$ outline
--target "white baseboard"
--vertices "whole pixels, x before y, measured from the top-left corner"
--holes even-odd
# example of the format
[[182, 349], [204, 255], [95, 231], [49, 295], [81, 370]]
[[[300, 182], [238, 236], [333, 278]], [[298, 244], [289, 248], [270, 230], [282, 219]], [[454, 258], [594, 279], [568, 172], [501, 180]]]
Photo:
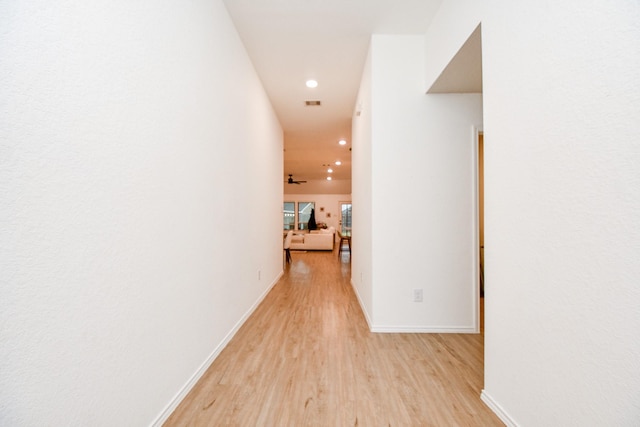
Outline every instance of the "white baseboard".
[[481, 399], [500, 419], [500, 420], [504, 422], [507, 427], [518, 427], [518, 425], [496, 401], [485, 391], [487, 390], [482, 390], [481, 395]]
[[370, 331], [372, 330], [372, 325], [368, 312], [367, 312], [359, 293], [357, 287], [354, 285], [353, 280], [350, 280], [351, 285], [353, 289], [359, 304], [362, 312], [363, 312], [365, 318]]
[[151, 425], [153, 427], [161, 427], [167, 420], [186, 396], [200, 379], [241, 327], [260, 304], [271, 290], [275, 286], [284, 273], [281, 271], [274, 281], [268, 287], [265, 291], [235, 325], [202, 364], [175, 396]]
[[479, 332], [473, 327], [433, 327], [425, 326], [427, 327], [404, 326], [393, 326], [375, 325], [370, 328], [371, 332], [380, 333], [443, 333], [466, 334], [476, 334]]
[[426, 327], [404, 326], [392, 326], [376, 325], [372, 324], [369, 314], [366, 310], [357, 288], [351, 279], [351, 285], [367, 322], [370, 331], [376, 333], [449, 333], [472, 334], [476, 334], [480, 332], [475, 326], [463, 327]]

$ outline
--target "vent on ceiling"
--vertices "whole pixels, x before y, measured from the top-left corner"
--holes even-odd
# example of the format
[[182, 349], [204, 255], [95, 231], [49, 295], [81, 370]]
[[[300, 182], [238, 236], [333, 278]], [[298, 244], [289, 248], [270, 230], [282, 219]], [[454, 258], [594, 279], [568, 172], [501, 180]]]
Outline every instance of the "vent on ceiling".
[[306, 102], [305, 100], [305, 105], [308, 106], [319, 106], [321, 105], [321, 101], [317, 100], [307, 100]]

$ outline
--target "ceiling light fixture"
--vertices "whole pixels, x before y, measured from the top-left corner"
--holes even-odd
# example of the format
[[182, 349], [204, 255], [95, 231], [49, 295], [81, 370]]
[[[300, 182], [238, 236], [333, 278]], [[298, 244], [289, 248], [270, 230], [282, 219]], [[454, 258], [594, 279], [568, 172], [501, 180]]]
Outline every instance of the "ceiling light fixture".
[[340, 166], [342, 164], [341, 161], [337, 161], [336, 160], [335, 165]]
[[326, 178], [329, 182], [330, 181], [332, 180], [332, 176], [331, 178], [330, 176]]
[[307, 80], [306, 82], [306, 86], [309, 88], [316, 88], [318, 86], [318, 82], [315, 80]]
[[329, 173], [332, 173], [333, 171], [334, 170], [330, 168], [326, 171]]
[[347, 141], [343, 139], [342, 139], [338, 142], [340, 146], [341, 145], [346, 145], [347, 143]]

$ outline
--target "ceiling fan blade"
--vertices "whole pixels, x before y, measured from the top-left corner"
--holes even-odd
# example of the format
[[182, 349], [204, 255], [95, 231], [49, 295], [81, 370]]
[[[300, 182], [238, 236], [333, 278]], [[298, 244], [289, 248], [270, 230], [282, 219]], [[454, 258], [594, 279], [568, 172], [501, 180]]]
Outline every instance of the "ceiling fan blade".
[[288, 180], [286, 182], [289, 184], [298, 184], [298, 185], [302, 183], [306, 183], [308, 181], [299, 181], [293, 180], [292, 175], [292, 174], [287, 175], [289, 176]]

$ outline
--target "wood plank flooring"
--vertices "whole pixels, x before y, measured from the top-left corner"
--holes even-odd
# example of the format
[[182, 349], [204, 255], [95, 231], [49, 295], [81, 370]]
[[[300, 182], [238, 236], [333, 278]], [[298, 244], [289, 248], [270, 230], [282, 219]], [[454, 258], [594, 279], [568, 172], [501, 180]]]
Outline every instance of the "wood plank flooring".
[[371, 334], [350, 284], [349, 253], [338, 258], [336, 252], [292, 252], [293, 263], [285, 269], [285, 274], [167, 421], [166, 426], [503, 426], [500, 421], [479, 398], [483, 382], [483, 336], [448, 334]]

